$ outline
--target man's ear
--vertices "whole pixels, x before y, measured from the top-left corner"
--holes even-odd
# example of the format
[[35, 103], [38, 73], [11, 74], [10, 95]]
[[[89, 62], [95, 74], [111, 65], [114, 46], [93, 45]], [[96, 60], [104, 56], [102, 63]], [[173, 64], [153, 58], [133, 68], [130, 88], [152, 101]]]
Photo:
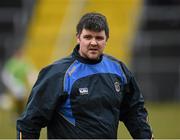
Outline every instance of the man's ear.
[[77, 43], [79, 44], [80, 42], [80, 35], [78, 33], [76, 36]]

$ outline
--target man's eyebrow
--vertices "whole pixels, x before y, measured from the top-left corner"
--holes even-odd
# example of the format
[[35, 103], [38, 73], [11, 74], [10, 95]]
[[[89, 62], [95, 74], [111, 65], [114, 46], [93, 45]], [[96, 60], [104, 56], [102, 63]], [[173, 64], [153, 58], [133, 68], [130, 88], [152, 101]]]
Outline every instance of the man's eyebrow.
[[87, 34], [83, 35], [83, 37], [92, 37], [92, 35], [90, 34]]
[[90, 34], [84, 34], [86, 35], [82, 35], [85, 36], [93, 36]]
[[94, 37], [100, 38], [104, 38], [105, 37], [101, 35], [98, 35]]

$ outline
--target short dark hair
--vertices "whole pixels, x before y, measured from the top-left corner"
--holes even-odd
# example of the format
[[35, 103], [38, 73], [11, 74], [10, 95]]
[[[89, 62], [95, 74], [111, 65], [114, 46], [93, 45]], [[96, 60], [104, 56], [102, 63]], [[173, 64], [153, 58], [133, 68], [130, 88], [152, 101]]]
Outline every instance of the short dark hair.
[[88, 29], [96, 32], [100, 32], [100, 31], [104, 30], [106, 35], [107, 39], [109, 38], [109, 29], [107, 21], [105, 16], [99, 13], [91, 12], [92, 13], [87, 13], [81, 17], [80, 21], [79, 22], [76, 27], [77, 35], [81, 33], [83, 29]]

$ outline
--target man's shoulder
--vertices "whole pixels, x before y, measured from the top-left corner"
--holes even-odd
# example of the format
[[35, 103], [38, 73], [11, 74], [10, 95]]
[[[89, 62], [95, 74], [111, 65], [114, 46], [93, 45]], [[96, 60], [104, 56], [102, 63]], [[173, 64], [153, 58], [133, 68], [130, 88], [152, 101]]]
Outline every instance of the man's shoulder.
[[129, 73], [129, 70], [125, 63], [118, 59], [110, 55], [106, 54], [104, 54], [104, 58], [105, 56], [108, 60], [113, 62], [117, 64], [122, 68], [125, 73]]
[[104, 54], [104, 57], [113, 62], [115, 62], [121, 65], [124, 63], [120, 60], [110, 55], [106, 54]]
[[62, 58], [56, 61], [49, 66], [51, 66], [57, 68], [55, 67], [60, 67], [61, 69], [65, 69], [69, 67], [75, 60], [75, 58], [71, 55], [68, 56], [63, 58]]
[[69, 67], [75, 60], [71, 55], [70, 56], [60, 59], [51, 64], [50, 64], [45, 67], [41, 69], [40, 74], [46, 75], [47, 77], [51, 77], [57, 75], [61, 75], [65, 74], [66, 71]]

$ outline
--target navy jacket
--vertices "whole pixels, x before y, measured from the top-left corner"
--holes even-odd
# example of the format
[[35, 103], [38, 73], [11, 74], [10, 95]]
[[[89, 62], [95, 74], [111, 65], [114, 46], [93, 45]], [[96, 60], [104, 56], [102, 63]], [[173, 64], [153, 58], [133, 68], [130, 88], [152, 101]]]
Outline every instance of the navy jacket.
[[144, 106], [144, 100], [132, 75], [123, 63], [111, 57], [104, 54], [99, 60], [93, 61], [82, 58], [78, 53], [79, 46], [77, 44], [72, 54], [68, 57], [60, 60], [42, 69], [34, 86], [30, 95], [25, 111], [17, 121], [17, 137], [28, 138], [34, 139], [35, 138], [39, 138], [41, 128], [48, 126], [47, 127], [48, 138], [56, 139], [57, 138], [101, 138], [117, 138], [117, 132], [119, 121], [123, 121], [133, 138], [151, 138], [152, 134], [150, 127], [147, 122], [147, 112]]

